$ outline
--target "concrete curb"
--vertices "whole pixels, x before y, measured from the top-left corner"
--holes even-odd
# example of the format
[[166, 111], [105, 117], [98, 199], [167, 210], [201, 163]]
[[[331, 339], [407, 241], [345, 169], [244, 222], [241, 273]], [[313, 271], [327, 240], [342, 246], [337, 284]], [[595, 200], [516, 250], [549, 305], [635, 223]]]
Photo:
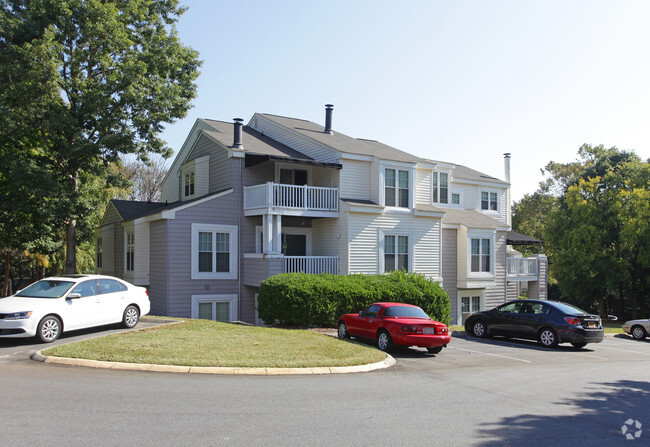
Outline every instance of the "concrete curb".
[[386, 359], [380, 362], [364, 365], [337, 367], [289, 368], [255, 368], [233, 367], [200, 367], [171, 365], [141, 364], [103, 361], [47, 356], [43, 355], [40, 350], [29, 357], [35, 361], [51, 364], [118, 370], [143, 371], [178, 373], [211, 374], [216, 375], [297, 375], [328, 374], [341, 374], [367, 372], [394, 366], [396, 362], [392, 356], [386, 354]]

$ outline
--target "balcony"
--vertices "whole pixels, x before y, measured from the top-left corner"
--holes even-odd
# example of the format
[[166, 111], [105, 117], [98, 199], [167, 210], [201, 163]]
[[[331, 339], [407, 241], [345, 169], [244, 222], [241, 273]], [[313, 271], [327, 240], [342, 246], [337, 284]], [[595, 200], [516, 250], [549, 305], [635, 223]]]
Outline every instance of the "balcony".
[[537, 281], [539, 277], [539, 259], [535, 257], [531, 258], [519, 258], [511, 257], [507, 259], [507, 281]]
[[246, 216], [270, 214], [288, 215], [314, 217], [338, 217], [339, 188], [318, 187], [304, 185], [300, 186], [267, 182], [269, 183], [259, 185], [244, 187], [244, 211]]
[[256, 254], [245, 254], [243, 277], [243, 284], [249, 286], [259, 287], [261, 282], [271, 276], [282, 273], [290, 273], [301, 272], [315, 274], [322, 273], [339, 274], [339, 258], [336, 256], [296, 256], [270, 255], [266, 256], [262, 254], [254, 253]]
[[312, 274], [324, 273], [333, 274], [339, 274], [339, 260], [338, 256], [284, 256], [284, 273], [291, 273], [300, 272]]

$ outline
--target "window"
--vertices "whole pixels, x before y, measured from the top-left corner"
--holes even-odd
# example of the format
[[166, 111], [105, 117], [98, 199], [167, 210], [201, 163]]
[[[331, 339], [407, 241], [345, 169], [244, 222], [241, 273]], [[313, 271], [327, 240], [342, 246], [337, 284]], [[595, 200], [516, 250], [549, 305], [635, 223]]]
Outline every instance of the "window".
[[103, 241], [101, 237], [98, 237], [96, 241], [96, 268], [100, 270], [103, 266]]
[[384, 237], [384, 272], [389, 272], [397, 270], [409, 270], [409, 249], [408, 236], [386, 235]]
[[460, 194], [458, 193], [453, 193], [452, 192], [451, 197], [452, 198], [451, 203], [454, 205], [460, 205]]
[[126, 232], [126, 250], [125, 271], [134, 271], [134, 253], [135, 249], [134, 234], [133, 232]]
[[97, 286], [95, 280], [89, 280], [80, 283], [73, 289], [72, 289], [71, 293], [78, 293], [81, 297], [85, 297], [97, 295], [98, 291]]
[[192, 172], [186, 173], [185, 175], [184, 192], [184, 197], [193, 196], [195, 192], [195, 174], [192, 170]]
[[448, 195], [449, 191], [448, 180], [448, 173], [443, 173], [433, 172], [432, 181], [432, 201], [435, 203], [439, 203], [444, 204], [448, 203]]
[[492, 192], [482, 191], [481, 194], [481, 209], [484, 210], [498, 211], [498, 195], [496, 192]]
[[192, 279], [233, 279], [237, 277], [237, 227], [235, 226], [200, 224], [192, 224]]
[[365, 309], [365, 310], [361, 311], [359, 315], [365, 317], [373, 318], [377, 317], [379, 310], [380, 312], [381, 306], [377, 305], [372, 305]]
[[385, 188], [384, 205], [387, 206], [400, 207], [409, 208], [409, 174], [407, 170], [385, 169], [385, 174], [384, 178]]
[[99, 286], [100, 293], [103, 294], [114, 293], [127, 290], [127, 287], [119, 281], [111, 279], [98, 279], [97, 282]]
[[471, 238], [471, 272], [491, 272], [491, 239], [485, 238]]
[[481, 296], [462, 296], [461, 299], [461, 310], [462, 314], [472, 313], [476, 312], [480, 310], [480, 302]]
[[218, 321], [234, 321], [238, 318], [236, 317], [237, 301], [237, 295], [195, 295], [191, 297], [192, 301], [192, 311], [191, 316], [195, 319], [204, 319]]

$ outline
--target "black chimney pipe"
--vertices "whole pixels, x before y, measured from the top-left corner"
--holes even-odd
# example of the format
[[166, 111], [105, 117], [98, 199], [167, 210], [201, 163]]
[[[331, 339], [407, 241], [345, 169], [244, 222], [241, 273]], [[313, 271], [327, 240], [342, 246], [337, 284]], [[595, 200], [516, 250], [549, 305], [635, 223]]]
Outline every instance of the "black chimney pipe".
[[332, 121], [333, 105], [331, 104], [326, 104], [326, 115], [325, 128], [324, 133], [330, 134], [331, 135], [333, 134], [332, 125]]
[[238, 149], [243, 149], [242, 137], [242, 133], [243, 119], [239, 118], [234, 118], [234, 135], [233, 148]]

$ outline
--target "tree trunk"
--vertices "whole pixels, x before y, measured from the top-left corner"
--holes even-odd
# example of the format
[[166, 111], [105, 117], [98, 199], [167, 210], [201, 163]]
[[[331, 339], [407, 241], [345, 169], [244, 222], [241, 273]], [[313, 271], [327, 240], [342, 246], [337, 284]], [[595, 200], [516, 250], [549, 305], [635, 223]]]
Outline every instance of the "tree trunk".
[[[72, 216], [67, 223], [66, 240], [66, 251], [65, 274], [73, 274], [77, 273], [76, 256], [76, 219]], [[74, 206], [72, 207], [73, 213], [76, 213], [76, 206], [77, 202], [76, 195], [78, 191], [78, 172], [75, 172], [71, 179], [74, 192], [73, 199]]]
[[4, 278], [2, 292], [2, 297], [4, 297], [8, 296], [8, 291], [10, 276], [11, 259], [11, 255], [9, 251], [8, 250], [5, 257], [4, 274]]

